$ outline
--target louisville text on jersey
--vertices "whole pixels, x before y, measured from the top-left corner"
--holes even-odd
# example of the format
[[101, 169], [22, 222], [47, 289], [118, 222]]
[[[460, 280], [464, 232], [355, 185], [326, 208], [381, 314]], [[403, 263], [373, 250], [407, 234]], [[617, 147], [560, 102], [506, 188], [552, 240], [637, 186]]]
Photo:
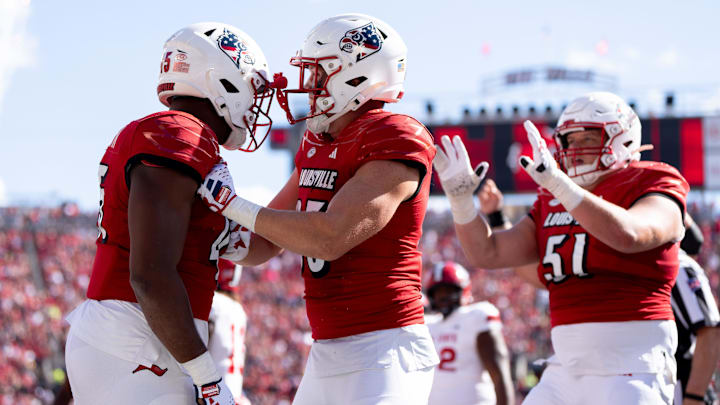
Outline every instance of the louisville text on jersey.
[[337, 171], [325, 169], [317, 169], [303, 168], [300, 173], [299, 186], [301, 187], [331, 190], [331, 191], [335, 189], [335, 183], [338, 173]]
[[552, 212], [547, 215], [543, 225], [544, 228], [553, 227], [565, 226], [573, 224], [574, 225], [579, 225], [577, 221], [567, 212]]

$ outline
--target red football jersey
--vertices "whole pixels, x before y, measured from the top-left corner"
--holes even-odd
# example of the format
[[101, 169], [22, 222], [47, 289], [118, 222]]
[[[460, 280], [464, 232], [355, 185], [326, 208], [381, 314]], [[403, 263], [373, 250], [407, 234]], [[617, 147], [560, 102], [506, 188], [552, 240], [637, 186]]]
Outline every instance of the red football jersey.
[[[103, 157], [99, 168], [101, 199], [98, 220], [99, 235], [96, 243], [97, 249], [87, 296], [94, 300], [113, 299], [137, 302], [129, 280], [129, 256], [130, 240], [128, 226], [129, 168], [142, 161], [152, 164], [175, 168], [200, 181], [220, 159], [216, 136], [212, 130], [192, 115], [176, 111], [168, 111], [151, 115], [129, 124], [117, 135]], [[224, 217], [211, 211], [197, 198], [192, 207], [190, 222], [182, 256], [177, 268], [187, 290], [194, 317], [207, 321], [216, 284], [216, 263], [219, 248], [224, 244], [228, 227]]]
[[[631, 254], [622, 253], [611, 248], [594, 237], [575, 221], [559, 202], [545, 190], [541, 190], [536, 201], [529, 214], [535, 223], [538, 252], [541, 260], [538, 269], [538, 277], [548, 288], [550, 295], [550, 310], [552, 326], [589, 322], [612, 322], [642, 320], [673, 320], [673, 315], [670, 303], [670, 296], [678, 268], [678, 243], [669, 243], [648, 251]], [[675, 168], [664, 163], [645, 161], [632, 163], [626, 168], [610, 174], [599, 183], [592, 192], [607, 201], [626, 209], [630, 208], [638, 199], [650, 194], [663, 194], [675, 200], [684, 213], [687, 194], [689, 190], [688, 184]]]
[[371, 110], [352, 123], [333, 141], [307, 131], [294, 161], [299, 174], [299, 198], [296, 209], [306, 211], [324, 211], [333, 197], [364, 163], [375, 160], [392, 160], [403, 161], [419, 168], [422, 176], [418, 191], [413, 197], [400, 204], [392, 219], [381, 231], [332, 262], [303, 257], [302, 274], [305, 280], [305, 300], [313, 338], [318, 339], [337, 338], [372, 331], [423, 323], [423, 308], [421, 302], [421, 255], [418, 246], [428, 199], [433, 157], [435, 153], [432, 137], [425, 127], [413, 118], [380, 110]]

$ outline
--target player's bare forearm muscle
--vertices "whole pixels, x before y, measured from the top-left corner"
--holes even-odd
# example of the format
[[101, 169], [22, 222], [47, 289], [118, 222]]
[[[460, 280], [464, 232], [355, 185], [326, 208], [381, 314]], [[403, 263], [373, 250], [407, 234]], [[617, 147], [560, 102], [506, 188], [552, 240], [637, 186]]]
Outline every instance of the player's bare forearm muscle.
[[191, 178], [171, 169], [139, 165], [132, 170], [128, 212], [128, 223], [130, 235], [130, 267], [131, 285], [149, 325], [162, 343], [179, 362], [187, 362], [207, 350], [197, 331], [185, 287], [177, 271], [177, 266], [181, 258], [197, 184]]
[[533, 263], [527, 265], [516, 267], [513, 269], [515, 273], [518, 277], [532, 286], [541, 289], [547, 289], [547, 287], [538, 277], [537, 269], [538, 265], [537, 263]]
[[501, 331], [497, 330], [486, 331], [477, 335], [476, 345], [479, 356], [484, 366], [488, 371], [493, 382], [496, 395], [496, 400], [498, 405], [512, 405], [515, 403], [514, 396], [514, 385], [511, 378], [510, 369], [509, 353], [503, 337]]
[[686, 392], [703, 395], [709, 385], [710, 381], [720, 359], [720, 327], [705, 327], [698, 331], [695, 349], [690, 373], [687, 385]]
[[625, 209], [607, 201], [591, 193], [587, 193], [580, 204], [570, 213], [591, 235], [612, 248], [624, 253], [636, 253], [646, 251], [680, 239], [684, 232], [682, 213], [678, 205], [669, 198], [657, 195], [649, 195], [639, 199], [630, 209]]
[[[281, 253], [283, 249], [268, 240], [257, 234], [253, 233], [251, 237], [250, 248], [247, 256], [238, 264], [251, 266], [261, 264], [273, 257]], [[298, 171], [296, 168], [286, 183], [283, 187], [268, 205], [268, 208], [279, 210], [294, 210], [298, 199]]]
[[467, 258], [474, 267], [480, 267], [488, 269], [520, 266], [538, 261], [537, 246], [535, 238], [535, 225], [529, 217], [525, 217], [510, 229], [504, 230], [492, 231], [484, 219], [479, 216], [467, 224], [455, 224], [456, 233]]
[[399, 162], [389, 161], [372, 161], [363, 165], [356, 173], [338, 192], [329, 203], [326, 212], [300, 212], [265, 209], [260, 210], [255, 225], [255, 231], [278, 246], [306, 256], [327, 260], [334, 260], [381, 230], [391, 219], [400, 203], [412, 195], [418, 187], [419, 177], [418, 170]]

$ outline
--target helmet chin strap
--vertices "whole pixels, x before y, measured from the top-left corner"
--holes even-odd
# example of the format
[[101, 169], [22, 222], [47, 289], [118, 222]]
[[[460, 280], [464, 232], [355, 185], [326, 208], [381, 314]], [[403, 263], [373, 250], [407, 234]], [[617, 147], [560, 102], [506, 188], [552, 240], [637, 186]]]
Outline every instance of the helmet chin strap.
[[646, 144], [638, 147], [637, 149], [630, 151], [631, 156], [632, 155], [636, 153], [641, 153], [639, 152], [654, 150], [654, 146], [650, 144]]
[[[581, 187], [586, 187], [596, 182], [602, 173], [599, 171], [594, 172], [581, 175], [578, 175], [571, 177], [571, 180]], [[589, 168], [594, 166], [588, 165], [582, 165], [577, 168]]]
[[316, 134], [324, 133], [328, 131], [330, 124], [345, 114], [350, 111], [359, 109], [363, 105], [376, 93], [377, 89], [387, 84], [384, 81], [369, 87], [349, 101], [343, 108], [342, 110], [329, 117], [325, 114], [323, 114], [313, 117], [307, 119], [307, 128], [312, 132]]
[[244, 144], [247, 136], [247, 129], [236, 125], [233, 123], [229, 108], [227, 106], [224, 98], [218, 97], [214, 104], [218, 113], [222, 116], [231, 130], [231, 131], [226, 140], [222, 145], [226, 150], [237, 150]]
[[307, 129], [316, 134], [319, 134], [327, 132], [331, 123], [333, 122], [343, 115], [347, 111], [343, 111], [328, 117], [326, 113], [313, 117], [307, 119]]
[[326, 132], [330, 124], [327, 122], [327, 118], [323, 113], [323, 115], [312, 117], [307, 119], [307, 126], [308, 130], [316, 134], [320, 134]]
[[245, 143], [247, 130], [243, 128], [235, 127], [233, 124], [232, 129], [226, 140], [222, 145], [225, 149], [230, 150], [237, 150]]
[[598, 158], [596, 158], [592, 163], [574, 166], [573, 170], [576, 173], [585, 173], [583, 174], [577, 174], [570, 177], [573, 182], [582, 187], [586, 187], [596, 182], [602, 173], [601, 171], [597, 170]]

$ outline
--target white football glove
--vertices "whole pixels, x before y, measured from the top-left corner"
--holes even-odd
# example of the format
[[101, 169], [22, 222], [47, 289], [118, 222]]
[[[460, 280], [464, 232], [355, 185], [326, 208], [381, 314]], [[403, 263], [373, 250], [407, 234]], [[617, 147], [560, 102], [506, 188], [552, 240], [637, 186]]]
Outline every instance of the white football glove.
[[564, 207], [567, 211], [571, 211], [579, 205], [587, 192], [574, 182], [558, 167], [557, 163], [548, 149], [546, 143], [535, 126], [531, 121], [527, 120], [523, 123], [533, 150], [533, 159], [523, 155], [519, 157], [519, 162], [522, 167], [538, 185], [548, 190]]
[[230, 228], [229, 243], [226, 249], [220, 256], [222, 258], [230, 261], [236, 263], [244, 259], [248, 255], [250, 244], [251, 233], [248, 229], [233, 221], [230, 221]]
[[194, 385], [196, 396], [196, 403], [199, 405], [236, 405], [235, 399], [227, 385], [222, 378], [220, 380], [199, 386], [198, 385]]
[[437, 152], [433, 162], [444, 191], [449, 201], [454, 221], [459, 224], [465, 224], [471, 222], [477, 215], [477, 210], [474, 199], [473, 194], [486, 174], [489, 167], [488, 162], [482, 162], [472, 169], [468, 153], [460, 137], [454, 136], [452, 142], [446, 134], [441, 140], [444, 150], [437, 145]]
[[254, 231], [255, 221], [258, 213], [261, 207], [236, 195], [234, 189], [233, 180], [225, 161], [215, 165], [197, 191], [197, 194], [201, 197], [203, 201], [212, 211], [217, 212], [245, 227], [251, 231]]
[[215, 363], [208, 351], [205, 352], [193, 359], [184, 363], [180, 363], [183, 368], [189, 375], [192, 379], [194, 386], [196, 397], [196, 403], [199, 405], [235, 405], [235, 401], [231, 392], [217, 370]]

